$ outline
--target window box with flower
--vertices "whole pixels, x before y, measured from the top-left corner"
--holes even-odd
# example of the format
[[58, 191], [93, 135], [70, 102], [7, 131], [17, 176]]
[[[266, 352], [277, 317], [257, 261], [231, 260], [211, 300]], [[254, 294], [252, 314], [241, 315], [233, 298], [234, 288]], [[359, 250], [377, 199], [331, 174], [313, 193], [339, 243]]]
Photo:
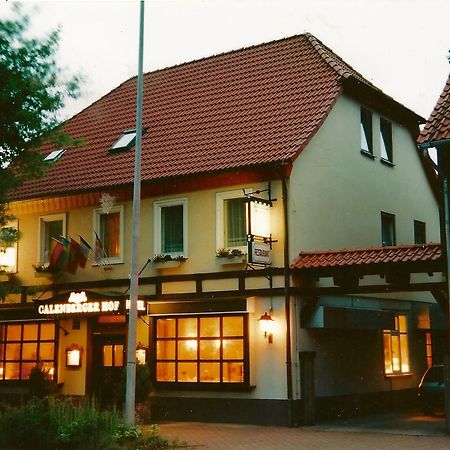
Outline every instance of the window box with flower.
[[43, 264], [37, 264], [32, 266], [34, 270], [35, 274], [35, 278], [36, 277], [50, 278], [54, 276], [54, 272], [49, 263], [45, 263]]
[[239, 249], [220, 248], [216, 250], [216, 262], [223, 265], [232, 264], [241, 264], [245, 262], [246, 258], [246, 254]]
[[154, 267], [159, 270], [173, 268], [177, 268], [181, 263], [186, 261], [188, 259], [183, 255], [173, 256], [169, 254], [161, 254], [155, 256], [152, 260]]

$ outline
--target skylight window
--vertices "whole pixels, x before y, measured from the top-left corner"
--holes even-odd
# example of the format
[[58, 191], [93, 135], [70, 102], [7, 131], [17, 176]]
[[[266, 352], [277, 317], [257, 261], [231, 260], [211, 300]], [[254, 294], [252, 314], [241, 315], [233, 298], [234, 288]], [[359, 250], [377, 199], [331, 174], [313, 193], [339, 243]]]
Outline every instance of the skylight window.
[[119, 137], [113, 144], [111, 147], [110, 151], [115, 152], [119, 151], [128, 150], [134, 146], [135, 142], [136, 135], [136, 131], [134, 130], [129, 130], [122, 133]]
[[48, 155], [44, 158], [45, 163], [46, 162], [53, 162], [61, 158], [65, 151], [65, 149], [61, 149], [53, 151]]

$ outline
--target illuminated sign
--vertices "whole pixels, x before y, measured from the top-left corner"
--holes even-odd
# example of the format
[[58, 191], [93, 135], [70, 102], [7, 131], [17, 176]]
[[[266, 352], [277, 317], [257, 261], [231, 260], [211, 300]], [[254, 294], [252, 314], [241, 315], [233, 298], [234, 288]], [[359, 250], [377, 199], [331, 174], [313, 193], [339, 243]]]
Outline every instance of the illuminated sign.
[[248, 243], [248, 248], [249, 262], [254, 264], [269, 265], [271, 264], [271, 250], [270, 243], [252, 241]]
[[[85, 292], [76, 293], [72, 292], [66, 302], [39, 302], [37, 309], [38, 315], [68, 315], [119, 314], [123, 314], [124, 310], [123, 307], [125, 302], [126, 310], [129, 310], [130, 303], [129, 299], [124, 302], [124, 300], [109, 299], [99, 300], [88, 300]], [[146, 308], [145, 301], [141, 300], [137, 300], [137, 308], [138, 312], [145, 312]]]

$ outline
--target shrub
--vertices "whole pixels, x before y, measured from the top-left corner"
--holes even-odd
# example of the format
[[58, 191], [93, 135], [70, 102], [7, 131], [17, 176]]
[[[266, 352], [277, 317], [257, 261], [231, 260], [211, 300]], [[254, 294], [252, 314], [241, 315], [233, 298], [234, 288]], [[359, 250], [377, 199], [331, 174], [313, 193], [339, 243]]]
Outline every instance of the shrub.
[[44, 366], [40, 361], [36, 366], [31, 369], [28, 382], [30, 394], [32, 397], [43, 398], [56, 393], [57, 391], [57, 384], [52, 378], [49, 373], [49, 369]]

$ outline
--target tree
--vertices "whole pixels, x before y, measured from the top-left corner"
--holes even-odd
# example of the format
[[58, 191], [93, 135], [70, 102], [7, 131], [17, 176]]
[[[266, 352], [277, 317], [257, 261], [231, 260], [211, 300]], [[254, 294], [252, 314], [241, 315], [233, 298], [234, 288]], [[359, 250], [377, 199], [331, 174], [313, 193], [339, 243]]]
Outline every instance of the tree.
[[[0, 20], [0, 241], [5, 240], [2, 229], [12, 217], [8, 213], [8, 202], [11, 191], [18, 188], [24, 181], [42, 176], [46, 170], [42, 155], [34, 150], [45, 142], [49, 142], [56, 148], [73, 142], [63, 131], [59, 125], [58, 114], [69, 97], [75, 98], [79, 95], [80, 76], [67, 77], [56, 61], [56, 53], [59, 42], [59, 30], [53, 31], [41, 39], [29, 37], [30, 29], [30, 18], [19, 5], [14, 5], [12, 19]], [[6, 238], [12, 237], [10, 231]]]

